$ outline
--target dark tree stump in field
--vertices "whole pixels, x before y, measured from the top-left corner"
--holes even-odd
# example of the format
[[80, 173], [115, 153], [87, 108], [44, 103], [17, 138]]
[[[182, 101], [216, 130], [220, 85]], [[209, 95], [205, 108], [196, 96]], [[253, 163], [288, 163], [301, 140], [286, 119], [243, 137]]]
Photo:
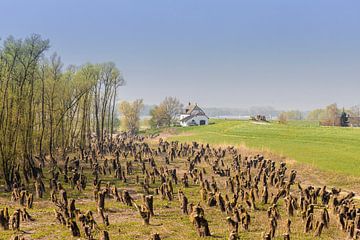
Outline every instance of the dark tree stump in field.
[[207, 203], [209, 207], [213, 207], [217, 205], [217, 202], [215, 197], [213, 193], [211, 193], [210, 192], [209, 197], [207, 201]]
[[126, 190], [124, 190], [123, 195], [124, 200], [125, 204], [129, 206], [133, 206], [132, 201], [133, 203], [133, 200], [128, 191]]
[[323, 229], [325, 225], [323, 222], [317, 222], [315, 230], [315, 232], [314, 236], [316, 237], [320, 237], [322, 233]]
[[[328, 228], [330, 220], [329, 214], [327, 208], [324, 208], [322, 213], [321, 216], [321, 220], [324, 224], [324, 227], [327, 228]], [[359, 226], [360, 229], [360, 221], [358, 227]], [[360, 218], [358, 219], [360, 220]]]
[[87, 239], [92, 240], [93, 238], [92, 234], [92, 230], [90, 226], [86, 225], [84, 227], [83, 225], [84, 232]]
[[207, 221], [204, 217], [200, 216], [195, 216], [194, 219], [194, 223], [197, 232], [200, 237], [211, 236]]
[[193, 210], [190, 216], [190, 219], [193, 224], [195, 227], [197, 232], [200, 237], [211, 236], [207, 220], [204, 217], [204, 210], [198, 205], [196, 206], [194, 206]]
[[9, 229], [9, 225], [10, 217], [8, 213], [8, 209], [6, 206], [4, 209], [0, 211], [0, 229], [3, 230], [7, 230]]
[[156, 233], [152, 234], [152, 236], [148, 239], [151, 240], [161, 240], [160, 235], [157, 233]]
[[45, 193], [44, 184], [42, 182], [41, 178], [39, 176], [35, 182], [35, 187], [36, 197], [38, 198], [42, 198], [43, 196], [44, 191]]
[[33, 194], [29, 193], [27, 195], [26, 202], [26, 206], [29, 210], [30, 209], [33, 207]]
[[17, 230], [17, 232], [20, 228], [20, 222], [21, 210], [19, 209], [17, 209], [13, 214], [11, 217], [11, 226], [12, 230]]
[[286, 233], [289, 234], [291, 233], [291, 223], [292, 223], [290, 219], [287, 219], [286, 226]]
[[270, 237], [273, 238], [275, 237], [275, 235], [277, 227], [277, 221], [275, 217], [272, 217], [268, 220], [270, 220], [269, 223], [270, 233]]
[[11, 240], [26, 240], [26, 238], [25, 237], [19, 236], [18, 235], [13, 237], [12, 236]]
[[11, 195], [11, 199], [14, 203], [15, 202], [19, 199], [20, 195], [20, 193], [19, 189], [14, 187]]
[[183, 194], [182, 194], [181, 209], [183, 214], [188, 214], [188, 201], [187, 197]]
[[230, 233], [234, 233], [232, 232], [238, 233], [238, 222], [237, 222], [232, 219], [230, 218], [232, 217], [227, 217], [227, 219], [226, 219], [228, 224], [229, 230]]
[[286, 240], [290, 240], [290, 234], [288, 233], [284, 233], [283, 235], [283, 239]]
[[267, 233], [263, 236], [263, 240], [271, 240], [271, 235], [268, 233]]
[[309, 231], [313, 229], [313, 213], [310, 213], [305, 222], [304, 233], [308, 233]]
[[250, 218], [251, 220], [249, 213], [244, 209], [246, 208], [242, 208], [240, 209], [241, 213], [240, 215], [241, 219], [242, 228], [247, 231], [249, 228], [250, 222]]
[[27, 192], [24, 190], [20, 192], [19, 201], [20, 205], [22, 206], [26, 206], [26, 204]]
[[264, 186], [262, 196], [262, 202], [263, 204], [267, 204], [268, 202], [269, 193], [268, 192], [268, 187], [266, 186]]
[[76, 237], [80, 237], [80, 231], [76, 222], [77, 221], [71, 220], [70, 219], [68, 224], [70, 228], [72, 235], [72, 236]]
[[220, 192], [218, 195], [218, 201], [219, 207], [221, 211], [221, 212], [225, 212], [226, 210], [225, 206], [225, 202]]
[[153, 196], [151, 195], [147, 195], [149, 196], [144, 196], [143, 202], [144, 200], [144, 204], [150, 213], [151, 216], [154, 216], [153, 201]]
[[73, 218], [75, 218], [75, 214], [76, 216], [75, 211], [76, 213], [75, 199], [72, 199], [70, 203], [69, 209], [70, 213], [70, 217]]
[[23, 221], [35, 221], [35, 219], [31, 217], [31, 216], [27, 211], [25, 207], [21, 212], [22, 220]]
[[123, 202], [123, 200], [121, 194], [119, 194], [119, 192], [116, 186], [114, 186], [112, 190], [113, 197], [115, 198], [117, 202]]
[[110, 240], [109, 233], [107, 231], [103, 231], [102, 235], [100, 239], [101, 240]]
[[105, 214], [104, 209], [100, 208], [98, 208], [98, 211], [104, 224], [106, 225], [104, 226], [108, 226], [110, 225], [108, 216], [109, 215]]
[[229, 236], [229, 240], [240, 240], [240, 238], [237, 232], [231, 232]]
[[54, 209], [55, 215], [55, 217], [59, 223], [60, 224], [64, 225], [65, 227], [66, 223], [67, 225], [66, 220], [62, 213], [55, 210]]
[[59, 202], [61, 204], [62, 208], [66, 208], [68, 207], [68, 203], [67, 194], [65, 190], [63, 189], [62, 188], [59, 192], [60, 197]]
[[103, 209], [104, 211], [105, 207], [105, 197], [107, 192], [105, 189], [103, 190], [102, 191], [98, 193], [98, 198], [97, 202], [98, 206], [98, 209]]
[[143, 225], [149, 225], [150, 223], [150, 219], [151, 215], [149, 210], [148, 210], [146, 206], [140, 206], [140, 207], [138, 206], [134, 203], [135, 206], [138, 210], [142, 219], [143, 219]]

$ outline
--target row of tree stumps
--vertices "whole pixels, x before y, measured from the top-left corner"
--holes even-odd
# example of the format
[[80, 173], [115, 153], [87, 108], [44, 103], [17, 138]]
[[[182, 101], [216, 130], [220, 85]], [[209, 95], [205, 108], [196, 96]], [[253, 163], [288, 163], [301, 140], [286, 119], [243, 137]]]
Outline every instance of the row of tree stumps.
[[[134, 207], [138, 212], [143, 221], [143, 225], [150, 225], [150, 217], [154, 216], [153, 199], [153, 195], [143, 195], [141, 205], [136, 204], [133, 198], [127, 190], [120, 190], [109, 182], [104, 183], [100, 180], [101, 176], [110, 175], [113, 173], [115, 178], [127, 184], [128, 176], [133, 174], [133, 162], [127, 159], [129, 155], [135, 158], [142, 157], [132, 149], [133, 145], [124, 145], [124, 142], [120, 141], [119, 145], [114, 145], [117, 147], [111, 147], [114, 151], [109, 150], [108, 154], [112, 154], [116, 157], [109, 164], [109, 160], [105, 158], [103, 162], [96, 160], [103, 155], [98, 151], [95, 155], [93, 151], [87, 153], [82, 152], [83, 161], [76, 161], [75, 167], [72, 163], [72, 167], [73, 176], [68, 179], [72, 182], [78, 171], [80, 173], [77, 179], [83, 178], [83, 168], [80, 164], [84, 162], [89, 164], [94, 177], [93, 182], [93, 194], [94, 200], [97, 206], [97, 213], [105, 227], [110, 226], [110, 221], [106, 206], [107, 199], [112, 199], [125, 205], [130, 207]], [[78, 225], [82, 226], [86, 239], [93, 239], [92, 231], [98, 231], [99, 227], [95, 220], [92, 212], [81, 213], [81, 210], [75, 208], [75, 203], [74, 199], [67, 208], [66, 192], [58, 182], [58, 187], [51, 192], [52, 200], [58, 208], [55, 212], [59, 223], [69, 227], [73, 236], [80, 236], [80, 231]], [[103, 230], [101, 240], [105, 240], [110, 239], [109, 233]], [[160, 240], [160, 235], [156, 233], [149, 238], [153, 240]], [[125, 160], [125, 167], [123, 167], [120, 161], [120, 154]], [[76, 188], [80, 191], [86, 187], [86, 183], [80, 188]], [[104, 149], [109, 145], [103, 144]], [[72, 184], [72, 189], [74, 189], [75, 184]], [[58, 199], [56, 192], [60, 195]], [[139, 183], [139, 179], [137, 179], [136, 183]], [[68, 167], [67, 163], [64, 168]], [[94, 156], [90, 158], [90, 154]], [[68, 178], [64, 176], [64, 179]]]
[[[94, 217], [98, 216], [105, 228], [111, 225], [111, 215], [106, 207], [106, 202], [112, 200], [133, 208], [137, 213], [143, 225], [150, 225], [151, 219], [155, 217], [154, 202], [157, 198], [169, 201], [175, 200], [174, 188], [178, 189], [177, 196], [182, 214], [187, 215], [198, 236], [203, 237], [211, 236], [210, 226], [205, 211], [216, 211], [224, 217], [216, 221], [223, 221], [228, 227], [228, 239], [233, 240], [240, 239], [241, 232], [250, 232], [256, 214], [264, 213], [262, 239], [268, 240], [280, 237], [287, 240], [294, 234], [293, 222], [301, 219], [303, 226], [303, 233], [315, 237], [321, 236], [329, 227], [331, 221], [337, 222], [341, 230], [347, 232], [348, 238], [360, 239], [360, 211], [354, 201], [354, 193], [344, 194], [339, 189], [333, 188], [329, 190], [325, 187], [303, 186], [296, 179], [297, 174], [296, 170], [288, 171], [286, 163], [277, 163], [260, 155], [244, 158], [235, 147], [215, 148], [194, 142], [190, 144], [185, 144], [160, 140], [156, 147], [152, 147], [139, 136], [121, 136], [101, 143], [101, 151], [95, 137], [92, 145], [87, 149], [80, 149], [79, 158], [70, 159], [66, 157], [63, 163], [51, 167], [49, 180], [50, 198], [55, 207], [54, 213], [56, 221], [70, 230], [72, 236], [94, 239], [95, 233], [103, 240], [110, 239], [108, 231], [100, 228]], [[6, 207], [0, 213], [0, 225], [3, 230], [11, 229], [20, 230], [20, 221], [34, 221], [27, 211], [33, 207], [34, 196], [40, 199], [45, 195], [45, 179], [42, 169], [44, 164], [40, 164], [38, 173], [34, 175], [34, 194], [21, 183], [21, 178], [17, 176], [10, 199], [21, 205], [23, 209], [18, 209], [10, 216]], [[85, 191], [89, 184], [86, 174], [86, 169], [92, 173], [93, 200], [97, 207], [97, 212], [83, 211], [77, 208], [75, 199], [69, 200], [67, 191]], [[127, 189], [118, 189], [115, 183], [101, 181], [102, 177], [109, 177], [121, 181], [129, 187], [133, 184], [141, 187], [142, 195], [130, 193]], [[190, 202], [184, 192], [190, 185], [197, 186], [199, 193], [195, 201]], [[153, 240], [161, 239], [158, 233], [149, 237]], [[183, 168], [173, 168], [173, 163], [182, 164]]]
[[[325, 229], [329, 228], [330, 218], [328, 209], [332, 208], [341, 229], [347, 232], [350, 239], [358, 239], [360, 235], [360, 210], [353, 201], [354, 193], [350, 193], [340, 198], [340, 191], [334, 188], [328, 192], [325, 185], [322, 189], [311, 186], [304, 188], [299, 183], [295, 184], [296, 171], [292, 170], [287, 176], [287, 168], [285, 163], [280, 163], [277, 168], [274, 161], [266, 160], [261, 156], [241, 159], [234, 148], [222, 149], [210, 149], [208, 145], [199, 147], [194, 142], [190, 150], [183, 150], [183, 144], [175, 155], [180, 156], [188, 156], [188, 168], [190, 177], [200, 185], [200, 200], [210, 207], [218, 207], [220, 211], [229, 215], [226, 219], [229, 227], [229, 239], [240, 239], [238, 232], [240, 224], [245, 232], [249, 229], [250, 221], [249, 211], [256, 212], [258, 202], [269, 205], [267, 212], [268, 224], [267, 230], [263, 234], [263, 239], [272, 239], [277, 236], [278, 222], [281, 218], [279, 200], [284, 200], [286, 218], [285, 223], [285, 230], [282, 235], [284, 239], [290, 239], [292, 218], [299, 212], [304, 225], [304, 233], [313, 232], [313, 237], [319, 237]], [[179, 197], [182, 213], [190, 215], [190, 219], [196, 229], [199, 236], [211, 236], [208, 223], [204, 216], [204, 210], [199, 204], [190, 206], [190, 213], [187, 208], [188, 200], [181, 191]], [[202, 161], [206, 162], [213, 169], [212, 181], [210, 182], [203, 177], [204, 172], [194, 167]], [[227, 193], [232, 194], [232, 199], [227, 195], [223, 198], [214, 175], [222, 177], [228, 177], [226, 184]], [[222, 159], [226, 153], [232, 154], [233, 158], [232, 168], [234, 175], [230, 174], [229, 167], [225, 165]], [[160, 143], [162, 148], [171, 146], [170, 155], [177, 143]], [[184, 187], [188, 186], [187, 174], [185, 174], [183, 180]], [[269, 193], [272, 189], [271, 200]], [[262, 191], [258, 190], [262, 185]], [[295, 185], [297, 189], [291, 187]], [[247, 207], [247, 211], [243, 205]]]

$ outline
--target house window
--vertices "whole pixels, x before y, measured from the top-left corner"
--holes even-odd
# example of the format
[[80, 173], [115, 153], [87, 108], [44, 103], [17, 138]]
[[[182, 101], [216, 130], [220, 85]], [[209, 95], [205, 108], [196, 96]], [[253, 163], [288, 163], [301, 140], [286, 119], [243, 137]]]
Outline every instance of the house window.
[[206, 123], [206, 121], [204, 120], [200, 120], [200, 125], [205, 125]]

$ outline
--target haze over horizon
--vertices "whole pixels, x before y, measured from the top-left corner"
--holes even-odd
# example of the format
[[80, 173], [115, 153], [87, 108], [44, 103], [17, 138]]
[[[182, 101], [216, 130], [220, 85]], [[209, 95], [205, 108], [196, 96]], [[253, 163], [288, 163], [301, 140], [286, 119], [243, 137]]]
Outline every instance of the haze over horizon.
[[157, 104], [166, 96], [175, 96], [185, 103], [191, 101], [207, 107], [247, 108], [253, 106], [271, 106], [277, 109], [293, 109], [308, 110], [325, 106], [335, 102], [341, 107], [349, 107], [359, 103], [360, 75], [360, 1], [353, 0], [345, 1], [336, 0], [300, 1], [276, 0], [268, 1], [192, 0], [170, 1], [165, 0], [149, 1], [132, 0], [122, 1], [109, 0], [101, 1], [70, 0], [54, 1], [39, 0], [33, 1], [5, 0], [0, 3], [1, 12], [0, 21], [0, 37], [2, 41], [12, 34], [16, 38], [24, 38], [35, 32], [45, 38], [50, 39], [51, 47], [50, 52], [56, 51], [62, 58], [64, 65], [113, 61], [123, 73], [127, 85], [120, 89], [120, 100], [132, 100], [143, 97], [145, 104]]

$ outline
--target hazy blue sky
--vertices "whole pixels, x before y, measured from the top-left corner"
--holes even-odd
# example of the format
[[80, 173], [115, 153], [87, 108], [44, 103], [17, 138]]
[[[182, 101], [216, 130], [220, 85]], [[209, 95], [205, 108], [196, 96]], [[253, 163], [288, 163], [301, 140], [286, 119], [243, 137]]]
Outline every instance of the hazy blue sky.
[[87, 62], [114, 61], [122, 71], [127, 83], [121, 90], [121, 99], [130, 99], [143, 98], [147, 104], [157, 103], [168, 95], [179, 97], [183, 102], [194, 101], [206, 106], [241, 107], [270, 105], [282, 109], [308, 109], [336, 102], [341, 106], [349, 106], [360, 103], [360, 0], [233, 0], [126, 0], [57, 0], [0, 0], [0, 37], [4, 39], [10, 35], [23, 38], [33, 33], [38, 33], [51, 40], [51, 51], [59, 52], [65, 64], [81, 64]]

